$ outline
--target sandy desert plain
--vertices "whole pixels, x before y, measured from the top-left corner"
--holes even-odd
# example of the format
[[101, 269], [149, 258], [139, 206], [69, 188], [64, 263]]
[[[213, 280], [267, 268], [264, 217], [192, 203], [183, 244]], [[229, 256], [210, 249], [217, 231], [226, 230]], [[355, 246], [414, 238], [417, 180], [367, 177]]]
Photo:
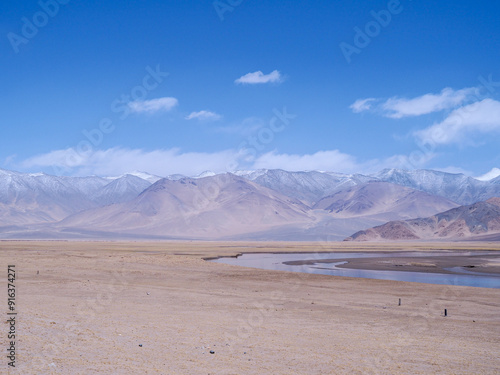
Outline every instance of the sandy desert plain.
[[[376, 251], [458, 249], [500, 251], [500, 243], [388, 243], [212, 242], [77, 242], [55, 241], [0, 241], [0, 253], [3, 291], [1, 300], [4, 322], [0, 342], [3, 348], [0, 367], [3, 374], [323, 374], [500, 374], [500, 289], [495, 289], [388, 281], [253, 269], [208, 262], [204, 258], [254, 252]], [[16, 368], [8, 366], [7, 265], [16, 265]]]

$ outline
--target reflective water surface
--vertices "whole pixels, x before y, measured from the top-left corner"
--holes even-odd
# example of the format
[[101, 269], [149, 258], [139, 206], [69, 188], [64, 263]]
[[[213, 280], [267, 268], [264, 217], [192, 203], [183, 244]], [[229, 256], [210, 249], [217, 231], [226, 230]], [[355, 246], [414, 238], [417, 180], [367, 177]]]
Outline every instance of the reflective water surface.
[[[366, 270], [343, 268], [338, 268], [337, 265], [349, 263], [342, 259], [365, 258], [398, 257], [463, 256], [478, 255], [491, 255], [491, 252], [441, 252], [407, 252], [377, 253], [373, 252], [367, 253], [343, 253], [339, 252], [325, 253], [251, 253], [243, 254], [237, 257], [222, 257], [211, 261], [216, 262], [254, 268], [322, 274], [337, 276], [354, 277], [426, 283], [448, 285], [455, 285], [494, 288], [500, 288], [500, 275], [494, 274], [483, 274], [460, 267], [452, 267], [445, 270], [455, 273], [451, 274], [419, 272], [397, 271]], [[309, 260], [318, 261], [311, 264], [286, 264], [283, 262], [304, 261]], [[338, 260], [338, 262], [323, 263], [324, 260]]]

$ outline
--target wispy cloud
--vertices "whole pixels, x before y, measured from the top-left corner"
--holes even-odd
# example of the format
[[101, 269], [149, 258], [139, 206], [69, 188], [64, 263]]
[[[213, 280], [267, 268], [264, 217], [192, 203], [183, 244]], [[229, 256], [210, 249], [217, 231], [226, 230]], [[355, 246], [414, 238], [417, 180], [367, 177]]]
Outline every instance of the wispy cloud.
[[17, 154], [11, 154], [4, 159], [3, 166], [7, 166], [13, 163], [17, 157]]
[[103, 176], [113, 176], [139, 170], [160, 176], [165, 176], [178, 173], [190, 176], [195, 176], [208, 170], [218, 173], [231, 172], [237, 169], [272, 169], [297, 170], [316, 170], [349, 173], [369, 173], [376, 172], [384, 168], [407, 168], [407, 157], [398, 154], [382, 160], [374, 159], [360, 162], [353, 156], [337, 150], [327, 150], [309, 154], [290, 154], [273, 151], [261, 155], [251, 162], [245, 160], [247, 154], [240, 150], [232, 149], [209, 153], [199, 152], [182, 152], [179, 148], [151, 150], [121, 148], [117, 147], [104, 150], [96, 150], [83, 154], [78, 154], [73, 148], [52, 151], [44, 154], [37, 155], [16, 164], [16, 168], [29, 169], [53, 169], [48, 173], [82, 176], [94, 175]]
[[372, 106], [372, 102], [376, 101], [376, 99], [374, 98], [368, 98], [364, 99], [360, 99], [355, 101], [350, 107], [354, 113], [358, 113], [369, 110]]
[[277, 70], [275, 70], [269, 74], [265, 74], [261, 71], [246, 74], [239, 78], [235, 80], [235, 83], [240, 84], [257, 84], [274, 83], [278, 83], [282, 81], [282, 74]]
[[112, 176], [126, 173], [135, 170], [147, 171], [149, 173], [161, 176], [178, 173], [193, 176], [208, 170], [216, 172], [226, 172], [230, 166], [234, 165], [239, 157], [239, 152], [230, 150], [210, 153], [196, 152], [183, 152], [178, 148], [147, 151], [140, 149], [114, 148], [103, 150], [97, 150], [84, 154], [78, 154], [75, 150], [71, 149], [57, 150], [30, 158], [19, 164], [24, 168], [46, 168], [50, 167], [75, 175], [85, 176], [89, 175]]
[[397, 119], [419, 116], [454, 108], [461, 105], [477, 96], [477, 88], [467, 88], [459, 90], [454, 90], [450, 88], [446, 88], [437, 94], [429, 93], [418, 97], [407, 99], [409, 98], [394, 97], [384, 101], [381, 99], [370, 98], [366, 99], [360, 99], [354, 102], [350, 107], [355, 113], [371, 110], [386, 117]]
[[444, 120], [420, 131], [414, 133], [415, 136], [425, 143], [432, 144], [442, 144], [461, 143], [467, 140], [469, 136], [477, 134], [500, 133], [500, 102], [490, 99], [484, 99], [484, 100], [464, 106], [451, 112]]
[[[373, 159], [360, 162], [352, 155], [344, 153], [338, 150], [325, 150], [310, 154], [293, 154], [279, 153], [275, 151], [266, 153], [257, 158], [250, 169], [280, 169], [292, 171], [313, 170], [334, 172], [347, 173], [363, 173], [367, 174], [377, 172], [385, 168], [407, 168], [409, 163], [406, 155], [395, 155], [382, 159]], [[434, 155], [428, 155], [427, 159], [422, 161], [421, 167], [432, 159]]]
[[450, 88], [445, 88], [438, 94], [426, 94], [422, 96], [411, 99], [399, 98], [392, 98], [383, 103], [382, 106], [386, 116], [397, 119], [405, 117], [418, 116], [440, 111], [457, 107], [472, 97], [476, 92], [476, 88], [468, 88], [456, 91], [455, 91]]
[[495, 167], [494, 169], [493, 167], [490, 171], [485, 174], [478, 177], [474, 177], [478, 180], [483, 181], [488, 181], [495, 178], [500, 176], [500, 169]]
[[354, 157], [350, 155], [342, 153], [336, 149], [329, 151], [320, 151], [313, 154], [280, 154], [275, 151], [269, 152], [260, 156], [254, 163], [254, 169], [273, 169], [296, 170], [315, 170], [332, 171], [345, 172], [352, 171], [357, 165]]
[[201, 121], [214, 121], [219, 120], [223, 117], [222, 116], [216, 113], [210, 111], [202, 110], [203, 111], [193, 112], [189, 114], [189, 115], [185, 117], [186, 120], [190, 120], [197, 119]]
[[132, 112], [139, 113], [148, 113], [150, 114], [161, 111], [169, 111], [178, 105], [178, 99], [171, 97], [164, 97], [160, 98], [142, 101], [137, 101], [129, 102], [128, 106]]
[[215, 132], [229, 134], [237, 134], [243, 136], [249, 136], [253, 134], [260, 129], [264, 127], [266, 123], [263, 119], [256, 117], [249, 117], [238, 123], [236, 123], [231, 125], [218, 127], [214, 129]]

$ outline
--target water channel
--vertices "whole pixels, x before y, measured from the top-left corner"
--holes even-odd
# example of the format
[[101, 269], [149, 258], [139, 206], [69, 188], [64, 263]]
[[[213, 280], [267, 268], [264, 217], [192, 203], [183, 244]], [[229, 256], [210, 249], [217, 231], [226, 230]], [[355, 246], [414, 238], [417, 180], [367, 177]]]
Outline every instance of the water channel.
[[[500, 267], [500, 253], [488, 251], [462, 251], [458, 252], [450, 251], [422, 252], [410, 251], [402, 252], [340, 252], [318, 253], [247, 253], [234, 257], [222, 257], [211, 261], [222, 263], [262, 269], [311, 273], [337, 276], [379, 279], [449, 285], [455, 285], [492, 288], [500, 288], [500, 274], [494, 273], [478, 272], [475, 266], [466, 267], [453, 265], [453, 260], [474, 259], [481, 257], [489, 258], [493, 263], [497, 262]], [[385, 258], [409, 258], [413, 261], [423, 258], [428, 260], [430, 256], [436, 259], [446, 257], [448, 263], [451, 262], [451, 266], [442, 268], [446, 273], [387, 270], [357, 269], [348, 268], [350, 263], [353, 259], [370, 258], [376, 259]], [[393, 268], [398, 268], [396, 263]]]

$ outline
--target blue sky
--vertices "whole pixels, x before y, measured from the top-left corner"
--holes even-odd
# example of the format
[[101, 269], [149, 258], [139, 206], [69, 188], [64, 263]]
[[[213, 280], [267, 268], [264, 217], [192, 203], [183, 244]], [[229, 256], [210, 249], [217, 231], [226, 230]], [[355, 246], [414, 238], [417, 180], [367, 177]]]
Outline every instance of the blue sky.
[[1, 27], [2, 84], [0, 168], [65, 175], [115, 175], [136, 169], [164, 176], [175, 173], [195, 175], [206, 170], [221, 172], [237, 169], [276, 168], [291, 170], [324, 170], [349, 173], [370, 173], [385, 168], [429, 168], [480, 176], [500, 165], [500, 47], [500, 3], [489, 1], [310, 1], [306, 2], [234, 0], [206, 1], [127, 1], [26, 0], [6, 2]]

